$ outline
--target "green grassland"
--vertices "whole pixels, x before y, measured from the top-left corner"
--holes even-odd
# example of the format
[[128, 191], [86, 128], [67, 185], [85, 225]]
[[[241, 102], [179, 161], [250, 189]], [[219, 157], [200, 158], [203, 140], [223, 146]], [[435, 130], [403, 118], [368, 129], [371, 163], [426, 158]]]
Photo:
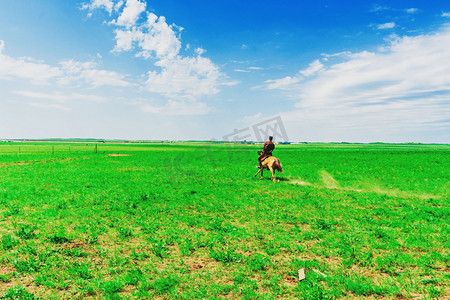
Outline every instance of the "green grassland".
[[[4, 299], [181, 299], [205, 298], [262, 299], [417, 299], [446, 298], [450, 297], [449, 245], [450, 145], [335, 144], [277, 145], [274, 155], [281, 159], [285, 173], [276, 175], [280, 182], [273, 183], [267, 170], [264, 181], [255, 179], [258, 145], [235, 145], [204, 143], [152, 144], [104, 144], [60, 143], [0, 143], [0, 296]], [[306, 279], [298, 281], [298, 269], [305, 269]]]

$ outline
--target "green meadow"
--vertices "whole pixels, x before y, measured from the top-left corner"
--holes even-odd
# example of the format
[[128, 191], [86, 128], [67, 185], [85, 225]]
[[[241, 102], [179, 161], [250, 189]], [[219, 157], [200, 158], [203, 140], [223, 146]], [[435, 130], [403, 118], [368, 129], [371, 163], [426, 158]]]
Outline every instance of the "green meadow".
[[[442, 299], [450, 297], [449, 224], [450, 168], [450, 145], [344, 144], [277, 145], [274, 154], [283, 164], [284, 173], [277, 173], [278, 183], [270, 181], [270, 171], [265, 171], [263, 180], [256, 179], [257, 151], [262, 145], [195, 143], [125, 143], [0, 143], [0, 299], [7, 299], [369, 299]], [[306, 279], [298, 280], [301, 268]]]

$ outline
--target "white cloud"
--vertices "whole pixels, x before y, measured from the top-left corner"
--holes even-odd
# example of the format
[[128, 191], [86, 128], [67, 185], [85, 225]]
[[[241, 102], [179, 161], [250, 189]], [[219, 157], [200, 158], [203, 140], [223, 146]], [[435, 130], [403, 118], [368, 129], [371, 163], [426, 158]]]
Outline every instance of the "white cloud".
[[95, 87], [103, 86], [107, 85], [112, 86], [126, 87], [132, 84], [125, 80], [124, 79], [125, 76], [113, 71], [101, 70], [95, 68], [95, 63], [91, 62], [78, 62], [71, 60], [67, 61], [64, 61], [60, 63], [63, 71], [68, 75], [63, 77], [60, 80], [61, 83], [66, 84], [70, 83], [76, 80], [82, 80], [87, 83]]
[[206, 103], [200, 102], [178, 101], [170, 100], [163, 106], [155, 106], [146, 104], [142, 108], [143, 111], [153, 114], [158, 114], [174, 116], [189, 115], [203, 115], [207, 114], [213, 110], [213, 108], [209, 107]]
[[177, 57], [172, 59], [161, 60], [154, 64], [162, 68], [161, 72], [152, 71], [148, 72], [148, 77], [146, 84], [148, 90], [157, 93], [165, 95], [169, 97], [186, 98], [196, 98], [205, 95], [211, 95], [219, 92], [220, 78], [222, 75], [219, 71], [217, 66], [208, 59], [200, 56], [194, 57]]
[[319, 60], [315, 60], [315, 61], [311, 63], [307, 69], [300, 71], [300, 75], [301, 74], [306, 77], [307, 77], [311, 76], [322, 70], [324, 66], [323, 65]]
[[124, 76], [117, 73], [118, 72], [111, 71], [92, 69], [85, 69], [80, 74], [80, 78], [84, 79], [88, 83], [96, 87], [107, 85], [110, 86], [115, 86], [126, 87], [132, 85], [127, 81], [123, 80]]
[[83, 100], [93, 102], [102, 102], [108, 100], [108, 99], [102, 96], [95, 95], [89, 94], [71, 93], [51, 92], [52, 93], [46, 92], [38, 92], [26, 90], [18, 90], [11, 93], [19, 95], [29, 98], [40, 99], [45, 100], [49, 100], [61, 103], [66, 103], [70, 101], [77, 100]]
[[15, 91], [12, 93], [16, 94], [30, 98], [33, 98], [50, 100], [63, 103], [70, 99], [70, 98], [71, 97], [66, 94], [62, 94], [58, 92], [48, 93], [37, 92], [29, 91]]
[[102, 102], [113, 99], [110, 97], [107, 98], [107, 97], [89, 94], [86, 94], [74, 93], [70, 95], [70, 98], [74, 100], [80, 100], [94, 102]]
[[142, 22], [137, 23], [138, 19], [146, 9], [145, 3], [140, 0], [127, 0], [125, 7], [117, 20], [114, 20], [108, 23], [116, 26], [115, 35], [116, 44], [112, 52], [119, 53], [125, 51], [135, 51], [135, 56], [151, 60], [156, 68], [148, 72], [145, 86], [148, 91], [162, 95], [172, 99], [188, 99], [192, 101], [201, 97], [218, 93], [221, 85], [233, 85], [237, 82], [229, 82], [216, 65], [209, 59], [201, 56], [207, 51], [201, 48], [195, 48], [195, 56], [186, 56], [180, 55], [181, 43], [180, 35], [183, 28], [174, 24], [169, 25], [164, 16], [159, 16], [148, 11]]
[[251, 124], [257, 123], [257, 122], [261, 121], [261, 119], [263, 115], [261, 112], [259, 112], [254, 115], [248, 116], [247, 115], [245, 116], [240, 120], [238, 121], [246, 125]]
[[196, 48], [195, 50], [196, 54], [201, 55], [205, 53], [207, 51], [205, 49], [201, 48]]
[[418, 8], [407, 8], [409, 9], [405, 9], [406, 12], [410, 14], [414, 14], [418, 12]]
[[290, 92], [292, 96], [297, 98], [296, 111], [284, 114], [285, 118], [291, 122], [303, 122], [304, 130], [308, 130], [308, 125], [314, 124], [312, 131], [323, 130], [322, 134], [331, 137], [361, 130], [361, 134], [365, 133], [367, 137], [386, 136], [395, 131], [399, 134], [421, 130], [432, 132], [445, 130], [449, 133], [450, 105], [450, 37], [450, 27], [444, 27], [440, 31], [426, 35], [397, 37], [380, 52], [362, 52], [341, 56], [342, 61], [323, 67], [316, 77], [300, 79], [296, 76], [266, 82], [266, 88], [277, 89]]
[[136, 45], [141, 50], [135, 55], [146, 58], [150, 58], [154, 56], [159, 59], [169, 58], [173, 58], [177, 56], [181, 47], [181, 43], [174, 30], [174, 26], [169, 26], [166, 22], [164, 17], [159, 17], [149, 12], [147, 23], [139, 27], [134, 27], [130, 29], [123, 30], [119, 29], [115, 30], [116, 36], [116, 44], [113, 51], [118, 53], [124, 51], [128, 51], [133, 50]]
[[237, 80], [228, 80], [220, 82], [220, 85], [227, 86], [234, 86], [239, 84], [241, 82]]
[[[291, 90], [292, 86], [297, 84], [306, 78], [315, 75], [324, 69], [324, 65], [318, 59], [309, 64], [308, 68], [299, 71], [299, 73], [293, 77], [289, 76], [279, 79], [265, 81], [266, 86], [265, 84], [264, 88], [268, 89]], [[327, 59], [325, 57], [325, 62]]]
[[[238, 68], [234, 69], [235, 72], [248, 73], [252, 71], [264, 70], [262, 69], [264, 68], [258, 67], [248, 67], [245, 69]], [[242, 62], [237, 62], [240, 63]]]
[[130, 30], [121, 30], [119, 29], [115, 30], [116, 38], [115, 36], [116, 44], [114, 48], [113, 51], [119, 53], [123, 51], [129, 51], [133, 49], [133, 43], [136, 42], [141, 41], [143, 38], [143, 33], [140, 31], [134, 28]]
[[288, 76], [281, 79], [269, 80], [265, 81], [266, 85], [265, 88], [270, 89], [279, 89], [281, 90], [286, 89], [291, 90], [292, 86], [298, 83], [303, 79], [301, 78], [296, 76], [294, 77]]
[[104, 9], [111, 14], [113, 10], [115, 7], [114, 1], [110, 0], [92, 0], [91, 3], [87, 4], [88, 3], [83, 4], [81, 8], [83, 9], [87, 9], [91, 11], [98, 8], [102, 8]]
[[130, 27], [135, 25], [140, 16], [146, 9], [146, 3], [139, 0], [126, 0], [126, 3], [124, 8], [122, 12], [118, 18], [114, 21], [112, 23], [117, 25], [120, 26]]
[[444, 17], [449, 18], [450, 16], [450, 12], [442, 12], [441, 16]]
[[251, 72], [248, 70], [238, 69], [234, 69], [235, 72], [247, 73]]
[[370, 11], [369, 9], [369, 12], [377, 12], [382, 11], [389, 10], [392, 8], [388, 6], [377, 5], [373, 5], [373, 7]]
[[62, 71], [58, 68], [27, 58], [22, 58], [16, 59], [2, 53], [5, 47], [5, 42], [0, 39], [0, 78], [5, 79], [19, 78], [31, 80], [35, 84], [47, 84], [51, 79], [56, 78], [63, 75]]
[[60, 66], [52, 66], [28, 57], [24, 57], [16, 59], [4, 54], [5, 42], [0, 40], [0, 79], [24, 79], [29, 80], [34, 84], [44, 84], [49, 85], [57, 82], [61, 84], [66, 85], [78, 80], [81, 80], [95, 87], [107, 85], [124, 87], [132, 84], [126, 81], [124, 76], [116, 72], [96, 69], [95, 63], [91, 62], [77, 62], [72, 60], [60, 62]]
[[58, 104], [46, 104], [34, 102], [33, 102], [29, 105], [36, 107], [48, 109], [48, 108], [52, 109], [56, 109], [61, 110], [68, 111], [72, 110], [69, 107]]
[[142, 50], [139, 54], [147, 58], [151, 57], [154, 52], [158, 59], [171, 59], [177, 56], [181, 48], [181, 42], [178, 38], [174, 30], [178, 31], [178, 27], [166, 24], [166, 20], [164, 16], [158, 17], [151, 13], [148, 16], [148, 22], [142, 27], [143, 33], [142, 40], [139, 41], [139, 45]]
[[395, 27], [396, 26], [395, 22], [390, 22], [386, 23], [377, 25], [377, 28], [380, 29], [391, 29]]
[[373, 8], [368, 12], [379, 13], [387, 11], [391, 11], [401, 13], [415, 14], [420, 10], [417, 8], [407, 8], [403, 9], [397, 8], [393, 8], [389, 6], [374, 5]]

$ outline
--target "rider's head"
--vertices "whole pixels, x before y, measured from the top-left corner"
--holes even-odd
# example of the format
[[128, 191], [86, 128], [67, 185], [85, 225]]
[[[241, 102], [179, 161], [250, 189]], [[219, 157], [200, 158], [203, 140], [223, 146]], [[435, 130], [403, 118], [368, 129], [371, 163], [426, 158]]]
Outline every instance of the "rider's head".
[[273, 136], [269, 136], [269, 140], [272, 141], [273, 140]]

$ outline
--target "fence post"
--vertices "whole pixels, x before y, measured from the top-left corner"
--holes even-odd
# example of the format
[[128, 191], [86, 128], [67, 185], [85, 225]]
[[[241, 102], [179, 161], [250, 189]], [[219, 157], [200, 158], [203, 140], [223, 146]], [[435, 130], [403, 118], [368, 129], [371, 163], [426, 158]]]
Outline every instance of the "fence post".
[[96, 143], [95, 146], [94, 153], [97, 153], [98, 152], [97, 145]]

